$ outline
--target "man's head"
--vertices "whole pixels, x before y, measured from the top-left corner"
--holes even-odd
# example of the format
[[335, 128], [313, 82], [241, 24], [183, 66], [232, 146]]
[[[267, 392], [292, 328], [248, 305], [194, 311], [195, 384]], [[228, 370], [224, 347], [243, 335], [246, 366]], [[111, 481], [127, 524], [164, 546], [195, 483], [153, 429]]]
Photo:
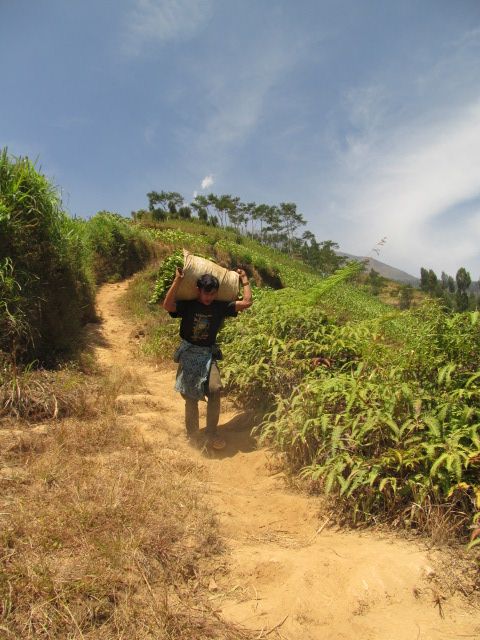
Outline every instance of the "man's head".
[[208, 305], [212, 303], [216, 298], [218, 294], [219, 286], [219, 282], [217, 278], [209, 274], [204, 274], [197, 280], [198, 296], [198, 300], [203, 304]]

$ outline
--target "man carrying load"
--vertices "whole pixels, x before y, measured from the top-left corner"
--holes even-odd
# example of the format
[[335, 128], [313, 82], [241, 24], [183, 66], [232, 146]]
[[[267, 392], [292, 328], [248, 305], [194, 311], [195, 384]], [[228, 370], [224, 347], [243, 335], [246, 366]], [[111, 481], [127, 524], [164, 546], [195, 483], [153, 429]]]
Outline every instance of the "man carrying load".
[[224, 449], [225, 441], [216, 433], [220, 412], [220, 394], [222, 387], [217, 361], [222, 356], [215, 340], [225, 317], [236, 317], [239, 312], [243, 311], [252, 305], [252, 295], [248, 278], [243, 269], [237, 269], [243, 288], [243, 300], [225, 302], [217, 300], [219, 285], [218, 278], [209, 274], [203, 274], [197, 281], [197, 298], [193, 300], [176, 300], [176, 294], [184, 276], [183, 269], [177, 268], [175, 278], [163, 302], [163, 306], [169, 313], [171, 317], [181, 318], [180, 329], [181, 344], [175, 355], [174, 360], [179, 363], [175, 387], [185, 400], [185, 422], [188, 438], [196, 438], [199, 430], [199, 418], [198, 401], [207, 398], [207, 417], [206, 432], [208, 441], [214, 449]]

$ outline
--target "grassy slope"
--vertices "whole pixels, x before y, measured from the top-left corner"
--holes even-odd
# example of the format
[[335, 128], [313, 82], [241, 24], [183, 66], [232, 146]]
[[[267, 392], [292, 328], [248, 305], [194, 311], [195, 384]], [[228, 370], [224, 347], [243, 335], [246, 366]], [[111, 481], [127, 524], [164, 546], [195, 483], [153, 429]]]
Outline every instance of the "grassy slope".
[[[238, 266], [246, 268], [254, 289], [254, 299], [260, 296], [274, 299], [277, 294], [269, 290], [269, 276], [278, 275], [282, 287], [299, 292], [307, 291], [318, 286], [322, 279], [309, 267], [298, 260], [248, 238], [240, 236], [233, 230], [210, 227], [191, 221], [167, 221], [150, 229], [151, 236], [158, 242], [160, 254], [166, 256], [177, 250], [184, 248], [191, 252], [211, 258], [231, 268]], [[147, 332], [146, 353], [158, 357], [168, 357], [165, 347], [174, 348], [177, 322], [171, 322], [157, 306], [147, 306], [146, 302], [150, 297], [154, 287], [158, 265], [154, 265], [139, 275], [128, 295], [127, 306]], [[325, 293], [322, 300], [323, 311], [340, 322], [378, 317], [392, 309], [362, 288], [343, 283], [336, 286], [335, 291]]]
[[[235, 234], [192, 224], [168, 224], [153, 233], [167, 252], [180, 247], [209, 254], [233, 266], [240, 263], [254, 276], [257, 264], [278, 274], [286, 288], [279, 291], [256, 289], [254, 308], [226, 325], [220, 337], [225, 357], [223, 371], [229, 390], [272, 413], [263, 426], [262, 439], [283, 453], [291, 468], [344, 504], [343, 516], [354, 522], [386, 520], [442, 538], [465, 536], [479, 504], [478, 465], [480, 460], [479, 399], [480, 327], [477, 314], [447, 316], [429, 300], [408, 312], [401, 312], [368, 293], [367, 289], [341, 281], [323, 292], [321, 281], [312, 271], [294, 260]], [[176, 327], [160, 312], [153, 339], [147, 340], [150, 354], [173, 353]], [[141, 313], [146, 324], [153, 324], [144, 303]]]
[[[254, 308], [226, 326], [222, 338], [227, 357], [223, 368], [232, 392], [242, 393], [243, 402], [269, 399], [273, 419], [265, 421], [263, 437], [284, 454], [294, 472], [303, 468], [311, 484], [336, 496], [336, 512], [355, 513], [357, 518], [388, 519], [438, 533], [437, 540], [452, 528], [462, 535], [473, 514], [477, 443], [473, 437], [478, 424], [478, 385], [471, 375], [478, 370], [478, 338], [474, 315], [444, 318], [431, 306], [401, 315], [354, 286], [340, 283], [311, 304], [307, 296], [320, 281], [311, 271], [284, 256], [246, 240], [239, 245], [234, 234], [189, 225], [177, 226], [160, 247], [164, 254], [179, 246], [195, 249], [199, 242], [213, 250], [220, 239], [224, 260], [230, 252], [243, 261], [250, 255], [260, 269], [277, 269], [287, 288], [279, 292], [257, 288]], [[196, 470], [177, 462], [159, 462], [146, 445], [122, 429], [109, 409], [118, 393], [128, 391], [134, 379], [107, 380], [62, 372], [37, 379], [32, 375], [18, 380], [24, 414], [29, 423], [3, 418], [0, 487], [2, 557], [0, 567], [0, 629], [7, 637], [40, 638], [77, 637], [106, 638], [224, 638], [247, 637], [236, 630], [224, 627], [205, 604], [204, 593], [189, 580], [193, 571], [202, 584], [208, 583], [208, 554], [219, 545], [210, 513], [183, 479], [188, 471], [194, 486]], [[130, 290], [128, 304], [147, 333], [150, 355], [170, 357], [178, 327], [159, 309], [146, 305], [155, 277], [155, 267], [139, 274]], [[184, 537], [185, 527], [175, 507], [176, 500], [191, 505], [192, 526], [199, 532], [195, 545]], [[439, 463], [432, 477], [433, 456], [454, 449], [455, 443], [467, 453]], [[181, 585], [182, 599], [167, 599], [173, 585]], [[62, 421], [34, 423], [54, 415], [57, 408]], [[419, 490], [415, 497], [418, 512], [412, 511], [412, 496], [406, 489]], [[197, 607], [203, 612], [199, 618], [191, 613]], [[18, 387], [11, 387], [11, 394], [18, 399]], [[367, 424], [366, 438], [359, 432]]]

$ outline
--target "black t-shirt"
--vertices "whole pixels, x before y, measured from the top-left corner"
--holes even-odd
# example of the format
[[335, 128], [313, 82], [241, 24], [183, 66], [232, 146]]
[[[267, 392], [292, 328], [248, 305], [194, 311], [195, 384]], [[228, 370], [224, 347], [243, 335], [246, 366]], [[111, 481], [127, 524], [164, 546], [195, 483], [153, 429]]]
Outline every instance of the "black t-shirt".
[[170, 312], [170, 316], [176, 318], [181, 318], [180, 331], [180, 336], [184, 339], [193, 344], [201, 346], [211, 346], [215, 343], [217, 334], [222, 325], [224, 317], [236, 317], [235, 302], [224, 302], [215, 300], [209, 305], [205, 305], [196, 300], [191, 301], [177, 301], [176, 306], [176, 312]]

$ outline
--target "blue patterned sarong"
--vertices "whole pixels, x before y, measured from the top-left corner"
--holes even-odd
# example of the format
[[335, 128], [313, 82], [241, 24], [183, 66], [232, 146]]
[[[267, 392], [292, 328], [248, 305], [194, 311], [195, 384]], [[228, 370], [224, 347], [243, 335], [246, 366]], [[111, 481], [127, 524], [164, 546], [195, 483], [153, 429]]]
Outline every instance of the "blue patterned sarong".
[[174, 361], [180, 364], [177, 374], [175, 389], [183, 395], [196, 400], [205, 400], [205, 389], [209, 374], [212, 361], [212, 347], [194, 345], [183, 339], [174, 356]]

